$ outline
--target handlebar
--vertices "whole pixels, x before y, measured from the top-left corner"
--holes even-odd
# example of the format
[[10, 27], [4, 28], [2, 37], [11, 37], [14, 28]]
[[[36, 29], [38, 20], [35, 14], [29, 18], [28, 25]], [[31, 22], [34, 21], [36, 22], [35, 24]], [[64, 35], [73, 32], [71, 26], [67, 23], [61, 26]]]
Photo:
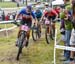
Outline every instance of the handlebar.
[[20, 25], [15, 21], [12, 23], [16, 25], [19, 27]]
[[62, 19], [59, 18], [57, 18], [52, 21], [60, 21]]

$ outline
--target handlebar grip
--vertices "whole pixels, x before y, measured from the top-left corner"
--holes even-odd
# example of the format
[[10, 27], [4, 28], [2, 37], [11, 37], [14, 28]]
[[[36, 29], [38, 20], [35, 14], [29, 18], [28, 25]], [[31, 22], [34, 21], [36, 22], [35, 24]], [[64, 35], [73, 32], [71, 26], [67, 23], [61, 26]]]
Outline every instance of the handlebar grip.
[[21, 26], [15, 21], [12, 23], [18, 26]]

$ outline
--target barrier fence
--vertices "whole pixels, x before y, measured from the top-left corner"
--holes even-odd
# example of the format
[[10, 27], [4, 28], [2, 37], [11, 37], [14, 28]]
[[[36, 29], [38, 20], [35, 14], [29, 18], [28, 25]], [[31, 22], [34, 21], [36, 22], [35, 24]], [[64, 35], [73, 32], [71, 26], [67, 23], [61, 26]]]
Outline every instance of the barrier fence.
[[[7, 28], [6, 24], [9, 24], [15, 22], [13, 21], [1, 21], [0, 24], [5, 24], [5, 28], [1, 29], [0, 28], [0, 32], [5, 31], [8, 39], [8, 30], [11, 30], [17, 27], [18, 26], [12, 26], [14, 27]], [[21, 21], [16, 21], [19, 22]]]
[[75, 51], [75, 48], [73, 47], [66, 46], [58, 45], [56, 44], [58, 44], [57, 41], [57, 29], [56, 29], [55, 33], [55, 37], [54, 50], [54, 64], [56, 64], [56, 49], [66, 50], [71, 51]]

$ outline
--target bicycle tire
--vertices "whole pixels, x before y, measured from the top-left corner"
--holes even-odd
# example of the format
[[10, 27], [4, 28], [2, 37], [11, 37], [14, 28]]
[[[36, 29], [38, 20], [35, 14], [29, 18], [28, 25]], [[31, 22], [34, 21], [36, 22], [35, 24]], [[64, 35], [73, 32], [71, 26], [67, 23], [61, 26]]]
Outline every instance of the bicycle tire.
[[41, 38], [41, 31], [39, 25], [37, 30], [38, 38]]
[[47, 35], [47, 28], [45, 31], [45, 35], [46, 43], [49, 44], [50, 44], [48, 36], [50, 37], [50, 35]]
[[[53, 35], [51, 30], [51, 33], [47, 35], [47, 29], [45, 32], [45, 37], [47, 44], [50, 44], [52, 39], [53, 40], [54, 40]], [[49, 37], [49, 38], [48, 39], [48, 37]], [[50, 40], [50, 41], [49, 42], [49, 40]]]
[[25, 35], [22, 33], [19, 38], [19, 47], [17, 57], [16, 59], [19, 60], [19, 57], [22, 51], [23, 45], [23, 43]]
[[[36, 29], [32, 29], [32, 37], [34, 41], [36, 41], [38, 36], [37, 31]], [[34, 30], [35, 30], [35, 31], [34, 32]]]

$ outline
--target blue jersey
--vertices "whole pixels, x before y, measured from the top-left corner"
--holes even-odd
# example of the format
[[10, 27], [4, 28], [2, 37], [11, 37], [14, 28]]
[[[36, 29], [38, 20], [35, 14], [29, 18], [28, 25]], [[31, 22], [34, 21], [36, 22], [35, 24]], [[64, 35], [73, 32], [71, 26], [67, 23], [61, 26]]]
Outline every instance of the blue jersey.
[[21, 14], [23, 19], [26, 19], [28, 16], [28, 19], [31, 19], [33, 17], [35, 20], [35, 16], [36, 17], [34, 12], [32, 10], [31, 13], [27, 13], [26, 10], [26, 8], [22, 8], [24, 9], [20, 10], [19, 14]]

